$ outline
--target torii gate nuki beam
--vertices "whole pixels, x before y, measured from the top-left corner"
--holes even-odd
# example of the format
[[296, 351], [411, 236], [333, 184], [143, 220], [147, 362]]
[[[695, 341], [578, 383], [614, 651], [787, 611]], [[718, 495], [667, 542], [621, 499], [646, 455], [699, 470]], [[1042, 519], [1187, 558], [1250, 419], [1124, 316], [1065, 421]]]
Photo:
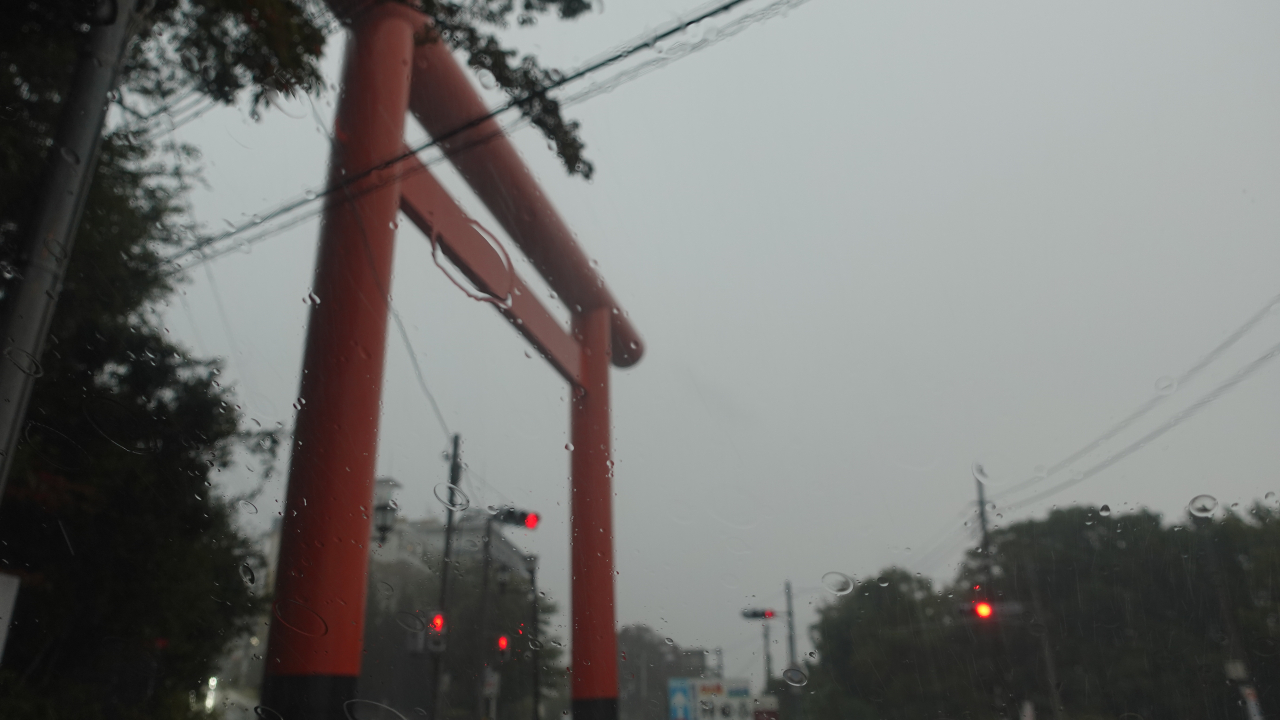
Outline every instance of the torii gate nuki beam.
[[[285, 506], [262, 704], [285, 720], [346, 720], [345, 704], [354, 698], [361, 662], [376, 453], [396, 215], [401, 209], [480, 290], [499, 300], [499, 310], [571, 385], [571, 447], [572, 693], [574, 720], [614, 720], [617, 716], [617, 657], [615, 629], [610, 450], [609, 365], [631, 366], [644, 352], [638, 335], [496, 122], [491, 119], [451, 136], [488, 112], [460, 65], [442, 42], [414, 43], [429, 25], [426, 16], [399, 3], [374, 3], [345, 13], [350, 29], [329, 174], [330, 187], [359, 178], [326, 198], [311, 306], [300, 397]], [[440, 144], [460, 173], [571, 311], [571, 328], [566, 332], [420, 162], [404, 155], [404, 123], [409, 109]]]

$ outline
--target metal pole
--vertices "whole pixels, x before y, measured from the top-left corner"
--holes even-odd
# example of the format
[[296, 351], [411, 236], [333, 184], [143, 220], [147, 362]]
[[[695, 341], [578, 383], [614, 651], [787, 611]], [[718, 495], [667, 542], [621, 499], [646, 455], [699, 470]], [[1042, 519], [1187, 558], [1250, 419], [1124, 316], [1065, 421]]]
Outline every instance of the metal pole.
[[135, 16], [134, 0], [99, 3], [99, 13], [115, 8], [114, 18], [93, 28], [78, 61], [54, 139], [54, 144], [49, 148], [44, 183], [24, 248], [20, 280], [4, 303], [0, 340], [4, 347], [0, 361], [0, 498], [2, 498], [35, 380], [43, 374], [40, 360], [62, 288], [77, 230], [97, 164], [110, 91], [115, 87]]
[[444, 530], [444, 544], [442, 554], [438, 611], [445, 619], [445, 646], [441, 651], [433, 655], [432, 666], [431, 692], [430, 697], [433, 718], [438, 717], [442, 706], [439, 694], [444, 659], [448, 649], [447, 636], [451, 623], [449, 616], [446, 611], [447, 601], [448, 583], [451, 572], [454, 513], [453, 507], [456, 503], [455, 491], [460, 481], [461, 465], [460, 452], [460, 434], [454, 434], [450, 459], [449, 492], [449, 501], [446, 505], [446, 520]]
[[529, 632], [531, 652], [533, 686], [532, 695], [532, 709], [531, 720], [540, 720], [540, 702], [541, 698], [540, 677], [540, 651], [539, 628], [538, 595], [536, 576], [537, 564], [537, 557], [532, 555], [528, 558], [532, 599], [532, 619]]
[[581, 346], [582, 387], [572, 389], [571, 420], [571, 565], [573, 580], [571, 595], [572, 643], [572, 713], [575, 720], [616, 720], [618, 712], [618, 658], [615, 622], [610, 436], [609, 371], [611, 351], [611, 323], [613, 315], [611, 307], [595, 307], [573, 316], [573, 331]]
[[[980, 551], [984, 558], [988, 557], [989, 544], [988, 531], [988, 523], [985, 497], [984, 484], [975, 478], [975, 482], [977, 486], [977, 491], [979, 515], [981, 532]], [[984, 582], [988, 579], [984, 578]]]
[[[492, 655], [492, 648], [489, 644], [488, 628], [489, 580], [491, 561], [491, 534], [494, 517], [490, 516], [486, 518], [483, 538], [483, 555], [480, 604], [479, 637], [481, 659], [486, 668], [490, 665], [489, 660]], [[484, 688], [482, 683], [479, 695], [479, 718], [491, 717], [486, 714], [486, 710], [489, 704], [485, 695]]]
[[396, 215], [400, 192], [393, 168], [363, 175], [401, 153], [415, 35], [426, 23], [423, 15], [395, 2], [368, 5], [352, 20], [330, 166], [331, 185], [347, 177], [362, 177], [348, 192], [327, 195], [313, 291], [319, 299], [310, 309], [299, 404], [283, 518], [278, 575], [261, 704], [287, 720], [347, 720], [344, 704], [355, 697], [362, 657], [374, 480]]
[[763, 631], [764, 653], [764, 668], [765, 676], [763, 693], [768, 693], [769, 684], [773, 677], [770, 647], [770, 622], [766, 620], [762, 622]]
[[794, 618], [792, 591], [792, 586], [789, 580], [785, 582], [786, 607], [788, 630], [788, 668], [798, 668], [797, 659], [796, 642]]

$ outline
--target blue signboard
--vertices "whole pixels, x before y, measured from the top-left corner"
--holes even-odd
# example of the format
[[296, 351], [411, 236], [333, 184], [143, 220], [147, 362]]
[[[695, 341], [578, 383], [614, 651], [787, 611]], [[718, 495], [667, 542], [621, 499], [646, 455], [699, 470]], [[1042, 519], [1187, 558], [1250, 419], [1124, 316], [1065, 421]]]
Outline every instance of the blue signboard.
[[669, 678], [668, 683], [668, 720], [697, 720], [697, 716], [695, 711], [696, 697], [695, 679], [687, 678]]

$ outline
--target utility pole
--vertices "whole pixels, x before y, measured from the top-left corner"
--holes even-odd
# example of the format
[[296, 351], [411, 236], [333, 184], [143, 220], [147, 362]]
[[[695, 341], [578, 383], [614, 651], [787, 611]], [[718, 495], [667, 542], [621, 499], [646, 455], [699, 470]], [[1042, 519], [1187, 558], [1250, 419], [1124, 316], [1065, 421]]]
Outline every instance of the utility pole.
[[719, 680], [724, 678], [724, 662], [723, 649], [720, 647], [715, 648], [716, 666], [716, 676]]
[[[446, 505], [446, 519], [444, 533], [444, 544], [442, 556], [439, 599], [438, 604], [439, 612], [444, 615], [447, 628], [453, 623], [446, 610], [448, 583], [451, 567], [451, 563], [454, 508], [456, 501], [455, 491], [460, 481], [461, 466], [460, 451], [460, 434], [453, 434], [450, 467], [448, 501]], [[445, 645], [433, 658], [431, 703], [432, 707], [432, 718], [441, 717], [442, 703], [439, 694], [444, 658], [448, 650], [447, 635]]]
[[[491, 564], [491, 538], [493, 522], [493, 515], [486, 518], [482, 543], [483, 551], [479, 629], [479, 646], [481, 650], [481, 657], [486, 670], [490, 669], [489, 660], [492, 656], [492, 649], [488, 635], [489, 583]], [[482, 684], [478, 705], [479, 711], [478, 717], [484, 720], [491, 717], [486, 711], [488, 707], [488, 700]]]
[[770, 623], [776, 614], [774, 610], [765, 608], [749, 608], [742, 611], [742, 616], [747, 620], [762, 620], [764, 651], [764, 667], [765, 671], [764, 686], [764, 692], [767, 692], [769, 683], [773, 677], [770, 647]]
[[35, 381], [43, 373], [40, 360], [66, 273], [76, 233], [97, 164], [110, 91], [114, 89], [136, 16], [134, 0], [101, 0], [96, 4], [94, 22], [86, 47], [80, 55], [52, 145], [48, 152], [48, 169], [23, 252], [19, 281], [6, 299], [0, 329], [0, 344], [4, 345], [0, 362], [0, 498], [3, 494]]
[[984, 563], [989, 573], [989, 546], [988, 523], [984, 485], [975, 472], [975, 481], [977, 488], [978, 507], [981, 532], [980, 551], [984, 559]]
[[786, 610], [788, 630], [788, 668], [798, 668], [797, 658], [795, 628], [792, 589], [792, 585], [788, 579], [785, 583]]

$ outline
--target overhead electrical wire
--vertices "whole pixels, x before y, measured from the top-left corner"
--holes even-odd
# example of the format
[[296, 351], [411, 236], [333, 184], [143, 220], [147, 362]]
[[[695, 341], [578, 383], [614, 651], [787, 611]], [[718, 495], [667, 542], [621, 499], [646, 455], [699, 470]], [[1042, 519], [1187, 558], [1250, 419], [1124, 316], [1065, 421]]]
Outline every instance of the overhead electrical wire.
[[[997, 500], [1017, 493], [1046, 480], [1072, 465], [1095, 450], [1167, 400], [1172, 394], [1156, 394], [1098, 436], [1048, 469], [1044, 474], [1027, 479], [993, 494], [991, 500]], [[1268, 301], [1213, 349], [1171, 382], [1174, 389], [1186, 384], [1256, 327], [1263, 320], [1274, 313], [1274, 308], [1280, 307], [1280, 294]]]
[[1280, 344], [1277, 344], [1239, 370], [1229, 378], [1215, 387], [1191, 405], [1176, 413], [1163, 423], [1137, 440], [1088, 469], [1033, 496], [1004, 507], [1010, 511], [1020, 509], [1044, 499], [1086, 480], [1131, 455], [1201, 411], [1248, 378], [1256, 373], [1280, 355]]
[[[641, 52], [652, 49], [659, 43], [709, 19], [719, 16], [753, 0], [728, 0], [675, 21], [659, 31], [646, 35], [563, 76], [537, 90], [512, 99], [489, 112], [437, 137], [409, 149], [401, 154], [317, 191], [307, 191], [302, 197], [289, 200], [222, 233], [202, 240], [169, 256], [166, 261], [175, 265], [182, 259], [283, 216], [354, 184], [379, 171], [391, 167], [412, 156], [445, 143], [459, 135], [547, 93], [568, 85]], [[587, 89], [573, 98], [575, 103], [615, 88], [674, 60], [714, 44], [723, 38], [704, 38], [696, 47], [668, 60], [655, 61], [656, 65], [637, 74], [620, 73], [607, 83]], [[727, 25], [733, 29], [724, 33], [725, 38], [735, 35], [750, 24], [773, 17], [786, 10], [803, 4], [809, 0], [777, 0], [765, 8]], [[255, 237], [255, 242], [261, 241], [281, 230], [296, 225], [292, 220], [281, 228], [272, 228]], [[201, 257], [196, 263], [207, 261], [208, 257]], [[226, 254], [218, 251], [214, 257]]]
[[[1084, 471], [1036, 495], [999, 506], [1001, 510], [1015, 511], [1029, 506], [1080, 483], [1111, 467], [1191, 417], [1252, 375], [1273, 359], [1280, 350], [1279, 345], [1253, 361], [1187, 408], [1174, 415], [1152, 431]], [[1040, 475], [994, 493], [988, 500], [995, 508], [995, 502], [1038, 485], [1091, 454], [1168, 399], [1172, 395], [1160, 394], [1149, 399], [1124, 418]], [[1280, 294], [1269, 300], [1209, 352], [1171, 382], [1175, 388], [1184, 386], [1280, 308]], [[969, 533], [969, 519], [960, 527], [950, 524], [950, 530], [941, 531], [928, 541], [916, 567], [928, 569], [947, 551], [958, 537]], [[975, 511], [966, 509], [958, 513], [962, 517], [971, 517]]]

